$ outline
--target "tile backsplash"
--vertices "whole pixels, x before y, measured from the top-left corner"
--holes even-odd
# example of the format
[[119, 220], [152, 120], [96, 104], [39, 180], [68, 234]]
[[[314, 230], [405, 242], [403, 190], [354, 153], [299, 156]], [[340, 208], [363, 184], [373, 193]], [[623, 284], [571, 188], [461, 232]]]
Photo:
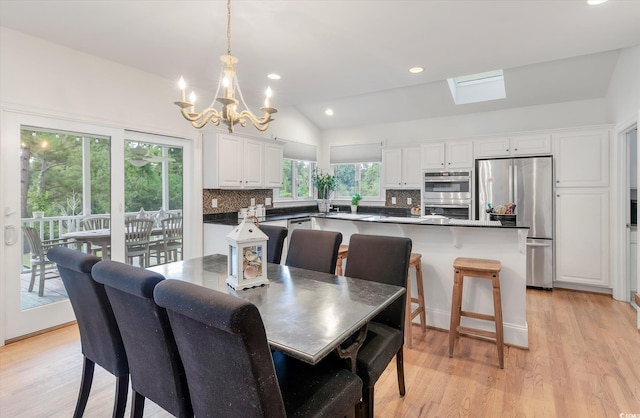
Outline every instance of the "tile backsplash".
[[[402, 189], [391, 189], [386, 191], [386, 196], [385, 207], [390, 208], [402, 208], [421, 207], [421, 201], [420, 203], [421, 196], [419, 188], [414, 190]], [[407, 198], [411, 198], [412, 202], [411, 204], [407, 204]], [[394, 196], [396, 199], [396, 204], [392, 204], [392, 199]]]
[[[251, 202], [251, 198], [255, 198], [255, 204], [265, 204], [265, 198], [271, 198], [271, 205], [265, 205], [266, 208], [273, 208], [273, 189], [234, 190], [214, 189], [203, 189], [203, 214], [211, 214], [233, 212], [237, 212], [241, 208], [250, 206]], [[217, 199], [217, 208], [212, 207], [212, 199]]]

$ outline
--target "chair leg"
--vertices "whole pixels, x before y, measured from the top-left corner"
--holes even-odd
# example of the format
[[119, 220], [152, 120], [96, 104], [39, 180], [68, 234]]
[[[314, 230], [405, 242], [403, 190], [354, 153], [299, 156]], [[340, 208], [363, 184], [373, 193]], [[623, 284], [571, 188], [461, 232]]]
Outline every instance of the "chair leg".
[[116, 383], [115, 402], [114, 400], [113, 418], [120, 418], [124, 417], [126, 407], [128, 392], [129, 374], [117, 377]]
[[40, 274], [39, 285], [38, 296], [42, 297], [44, 293], [45, 272], [45, 263], [43, 262], [40, 266]]
[[144, 406], [145, 401], [145, 397], [140, 394], [133, 389], [132, 393], [131, 418], [143, 418]]
[[29, 286], [28, 291], [31, 292], [33, 291], [34, 283], [35, 283], [36, 269], [35, 269], [32, 264], [31, 271], [31, 277]]
[[408, 279], [406, 289], [406, 306], [405, 311], [406, 309], [405, 316], [405, 343], [410, 350], [412, 347], [412, 306], [411, 285], [411, 281], [409, 276]]
[[73, 414], [73, 418], [79, 418], [83, 416], [84, 412], [88, 399], [92, 383], [94, 372], [95, 363], [91, 360], [90, 360], [85, 356], [83, 356], [83, 366], [81, 382], [76, 406], [75, 410]]
[[454, 276], [454, 284], [452, 298], [452, 306], [450, 322], [449, 337], [449, 357], [453, 357], [453, 354], [455, 345], [455, 341], [458, 334], [458, 328], [460, 324], [461, 307], [462, 299], [462, 276], [460, 270], [456, 269]]
[[360, 417], [365, 418], [373, 418], [374, 416], [373, 412], [374, 406], [374, 387], [363, 387], [362, 398], [362, 402], [360, 412]]
[[400, 350], [396, 354], [396, 358], [397, 372], [399, 392], [401, 396], [404, 396], [406, 392], [405, 387], [404, 371], [403, 352], [403, 347], [401, 346]]

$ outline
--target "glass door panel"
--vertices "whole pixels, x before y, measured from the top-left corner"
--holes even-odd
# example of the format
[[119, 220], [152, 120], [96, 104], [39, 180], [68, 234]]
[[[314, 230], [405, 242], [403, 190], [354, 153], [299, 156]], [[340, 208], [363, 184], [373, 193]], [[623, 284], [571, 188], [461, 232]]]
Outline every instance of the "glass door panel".
[[[128, 138], [141, 135], [130, 134], [125, 141], [125, 163], [124, 172], [125, 188], [125, 263], [143, 267], [181, 260], [183, 255], [183, 148], [175, 139], [144, 134], [144, 141]], [[143, 227], [145, 223], [138, 220], [147, 219], [152, 221], [147, 244], [137, 236], [138, 229]]]

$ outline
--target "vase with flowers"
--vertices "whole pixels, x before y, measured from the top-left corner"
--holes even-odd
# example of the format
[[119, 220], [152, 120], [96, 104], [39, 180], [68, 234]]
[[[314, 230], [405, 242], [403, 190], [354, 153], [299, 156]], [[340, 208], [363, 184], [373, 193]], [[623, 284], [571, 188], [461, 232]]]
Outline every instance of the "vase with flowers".
[[330, 201], [331, 194], [334, 192], [337, 186], [337, 177], [334, 175], [316, 168], [312, 175], [312, 181], [317, 191], [318, 207], [319, 212], [325, 213], [329, 211]]

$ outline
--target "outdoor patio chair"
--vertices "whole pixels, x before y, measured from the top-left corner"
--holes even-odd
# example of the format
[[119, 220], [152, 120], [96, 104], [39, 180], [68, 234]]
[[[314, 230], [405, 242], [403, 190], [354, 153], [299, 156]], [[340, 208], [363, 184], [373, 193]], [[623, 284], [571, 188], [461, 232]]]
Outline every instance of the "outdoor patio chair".
[[125, 252], [126, 258], [129, 264], [133, 264], [134, 257], [139, 257], [139, 267], [145, 267], [149, 266], [150, 260], [150, 239], [154, 221], [149, 219], [133, 219], [125, 221], [126, 232], [125, 233]]
[[31, 276], [28, 291], [32, 293], [37, 273], [39, 276], [39, 285], [38, 296], [42, 297], [44, 293], [44, 284], [45, 280], [60, 277], [54, 262], [50, 261], [46, 256], [47, 251], [51, 248], [58, 246], [67, 246], [67, 241], [61, 239], [41, 240], [38, 230], [29, 226], [22, 226], [23, 233], [29, 245], [30, 249]]
[[179, 255], [182, 259], [183, 233], [183, 220], [182, 216], [173, 216], [161, 220], [162, 232], [162, 238], [151, 242], [150, 247], [150, 251], [156, 258], [158, 264], [161, 263], [162, 256], [164, 256], [164, 262], [177, 261], [179, 260]]

